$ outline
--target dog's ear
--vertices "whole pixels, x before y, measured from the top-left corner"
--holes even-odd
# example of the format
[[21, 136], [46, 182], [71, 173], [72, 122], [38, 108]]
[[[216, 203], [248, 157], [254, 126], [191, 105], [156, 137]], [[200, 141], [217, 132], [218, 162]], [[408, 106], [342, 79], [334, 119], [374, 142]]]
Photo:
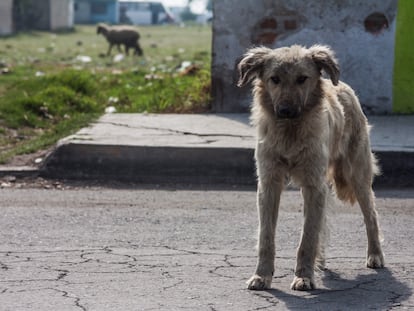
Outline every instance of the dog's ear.
[[266, 58], [270, 51], [272, 51], [271, 49], [264, 47], [255, 47], [257, 48], [252, 48], [247, 51], [243, 56], [237, 67], [239, 74], [239, 79], [237, 85], [238, 87], [242, 87], [258, 76], [262, 72]]
[[338, 63], [334, 56], [333, 52], [328, 46], [315, 45], [309, 48], [310, 54], [313, 60], [320, 70], [324, 70], [329, 75], [331, 80], [334, 85], [337, 85], [339, 81], [339, 74], [340, 72]]

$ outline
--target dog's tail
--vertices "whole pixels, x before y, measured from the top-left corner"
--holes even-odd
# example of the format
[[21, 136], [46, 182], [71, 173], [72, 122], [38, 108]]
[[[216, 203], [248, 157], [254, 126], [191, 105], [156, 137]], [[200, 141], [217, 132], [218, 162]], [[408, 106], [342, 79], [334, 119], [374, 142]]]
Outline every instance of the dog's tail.
[[352, 167], [348, 165], [345, 165], [344, 161], [336, 161], [332, 170], [330, 174], [330, 178], [333, 183], [336, 195], [340, 200], [345, 202], [349, 202], [353, 205], [356, 201], [356, 196], [350, 180], [351, 173]]
[[374, 177], [381, 174], [375, 155], [368, 150], [370, 157], [364, 157], [370, 159], [365, 164], [358, 166], [361, 170], [357, 171], [353, 170], [353, 165], [345, 159], [337, 160], [331, 170], [329, 177], [334, 186], [337, 197], [344, 202], [349, 202], [353, 205], [357, 200], [354, 187], [358, 187], [358, 184], [372, 185]]

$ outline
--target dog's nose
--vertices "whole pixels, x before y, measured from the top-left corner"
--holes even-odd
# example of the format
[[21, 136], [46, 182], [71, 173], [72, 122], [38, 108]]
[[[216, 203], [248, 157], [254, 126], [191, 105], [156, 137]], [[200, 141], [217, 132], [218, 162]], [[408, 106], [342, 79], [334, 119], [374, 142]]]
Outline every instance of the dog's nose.
[[276, 106], [276, 113], [279, 118], [293, 119], [299, 116], [299, 112], [298, 108], [294, 106], [291, 102], [283, 102]]

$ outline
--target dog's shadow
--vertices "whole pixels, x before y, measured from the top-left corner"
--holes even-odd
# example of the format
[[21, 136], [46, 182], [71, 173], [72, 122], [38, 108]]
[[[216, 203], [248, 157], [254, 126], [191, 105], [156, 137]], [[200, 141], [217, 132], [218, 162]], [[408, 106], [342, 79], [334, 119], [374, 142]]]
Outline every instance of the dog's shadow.
[[308, 292], [302, 292], [284, 291], [277, 289], [271, 289], [266, 291], [286, 305], [286, 308], [290, 310], [388, 310], [393, 307], [398, 306], [412, 295], [412, 290], [405, 284], [396, 279], [388, 268], [376, 270], [369, 274], [359, 275], [354, 279], [344, 279], [339, 274], [329, 270], [323, 271], [322, 282], [325, 288], [315, 290]]

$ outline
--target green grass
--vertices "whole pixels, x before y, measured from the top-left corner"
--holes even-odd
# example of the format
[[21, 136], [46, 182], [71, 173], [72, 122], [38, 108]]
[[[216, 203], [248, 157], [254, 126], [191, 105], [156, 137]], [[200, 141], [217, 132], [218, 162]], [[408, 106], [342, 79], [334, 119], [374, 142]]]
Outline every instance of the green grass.
[[414, 70], [414, 55], [412, 51], [414, 46], [414, 37], [412, 29], [414, 22], [412, 15], [414, 11], [414, 2], [409, 0], [402, 0], [398, 2], [398, 9], [396, 37], [394, 63], [393, 94], [393, 112], [398, 113], [414, 113], [414, 99], [412, 95], [414, 87], [414, 81], [412, 78], [412, 74]]
[[[163, 27], [145, 27], [140, 30], [144, 57], [129, 56], [118, 62], [114, 60], [117, 49], [113, 48], [113, 57], [106, 57], [107, 44], [103, 37], [97, 36], [93, 26], [83, 26], [70, 33], [53, 34], [45, 32], [27, 33], [0, 39], [0, 67], [5, 73], [0, 75], [0, 162], [4, 163], [17, 154], [30, 153], [54, 144], [57, 140], [74, 132], [99, 117], [108, 106], [114, 106], [118, 112], [197, 112], [209, 110], [210, 79], [211, 28], [197, 26], [181, 28], [173, 26]], [[192, 72], [181, 73], [178, 69], [184, 60], [194, 65]], [[81, 62], [79, 56], [90, 56], [90, 62]]]

